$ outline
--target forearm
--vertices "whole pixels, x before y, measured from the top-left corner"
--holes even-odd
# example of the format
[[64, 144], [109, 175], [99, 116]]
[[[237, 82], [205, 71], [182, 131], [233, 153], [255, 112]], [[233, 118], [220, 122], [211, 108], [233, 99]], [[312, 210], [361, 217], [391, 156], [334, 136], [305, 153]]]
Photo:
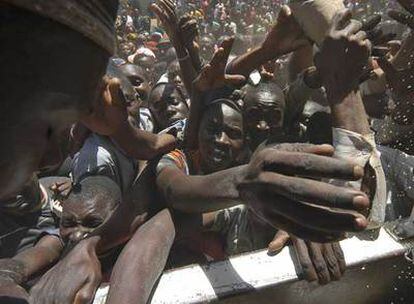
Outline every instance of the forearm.
[[164, 197], [168, 205], [174, 209], [189, 213], [201, 213], [210, 212], [234, 206], [241, 203], [237, 186], [239, 182], [245, 174], [246, 166], [241, 166], [203, 176], [187, 176], [175, 168], [167, 167], [160, 172], [157, 178], [157, 184], [160, 191]]
[[6, 259], [0, 260], [0, 276], [4, 277], [8, 277], [16, 283], [20, 285], [36, 275], [54, 265], [61, 255], [63, 248], [61, 241], [57, 237], [51, 236], [46, 236], [39, 241], [35, 246], [20, 253], [11, 259]]
[[187, 49], [189, 53], [193, 66], [194, 69], [196, 73], [199, 73], [202, 67], [202, 64], [199, 52], [199, 48], [198, 50], [195, 46], [187, 46]]
[[191, 104], [189, 117], [186, 125], [184, 134], [185, 134], [184, 142], [185, 146], [185, 149], [192, 150], [198, 150], [198, 136], [201, 119], [202, 115], [203, 103], [203, 94], [198, 90], [194, 87], [192, 91]]
[[181, 75], [183, 80], [183, 82], [188, 94], [191, 96], [192, 94], [192, 85], [198, 74], [195, 69], [192, 60], [187, 50], [182, 57], [178, 57], [178, 59], [181, 71]]
[[263, 64], [271, 59], [273, 59], [264, 51], [262, 47], [258, 47], [247, 53], [240, 56], [236, 58], [229, 64], [227, 72], [228, 74], [243, 75], [247, 79], [252, 72], [253, 71], [258, 68]]
[[164, 154], [174, 149], [176, 145], [176, 141], [175, 137], [169, 134], [163, 134], [159, 135], [144, 131], [134, 127], [126, 121], [121, 128], [111, 137], [127, 155], [133, 158], [143, 160], [150, 160], [159, 155]]
[[334, 128], [339, 128], [358, 133], [358, 134], [365, 135], [371, 133], [368, 121], [368, 117], [365, 110], [359, 90], [354, 90], [349, 93], [342, 101], [333, 99], [329, 101], [331, 105], [332, 117], [332, 123]]
[[124, 248], [114, 267], [111, 278], [111, 285], [106, 304], [115, 303], [133, 303], [146, 304], [153, 287], [156, 281], [161, 274], [165, 266], [175, 235], [175, 228], [170, 214], [168, 210], [163, 210], [139, 228], [132, 238]]

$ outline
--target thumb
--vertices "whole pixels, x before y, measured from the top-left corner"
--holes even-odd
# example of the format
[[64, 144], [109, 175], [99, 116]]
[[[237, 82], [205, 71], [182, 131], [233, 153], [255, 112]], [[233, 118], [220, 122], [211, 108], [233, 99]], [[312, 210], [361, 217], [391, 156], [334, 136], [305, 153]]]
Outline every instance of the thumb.
[[385, 57], [381, 57], [377, 59], [377, 62], [380, 67], [388, 77], [391, 76], [396, 73], [396, 70], [392, 63], [386, 58]]
[[269, 243], [268, 248], [268, 254], [271, 255], [275, 255], [279, 253], [283, 248], [286, 244], [290, 237], [288, 233], [282, 230], [279, 230], [276, 234], [272, 241]]
[[110, 94], [109, 98], [105, 98], [107, 105], [112, 106], [123, 106], [125, 105], [125, 101], [123, 95], [122, 97], [121, 85], [120, 80], [117, 78], [113, 78], [109, 80], [107, 88]]
[[226, 75], [225, 78], [225, 83], [226, 85], [235, 86], [243, 85], [245, 83], [246, 79], [244, 76], [240, 75]]

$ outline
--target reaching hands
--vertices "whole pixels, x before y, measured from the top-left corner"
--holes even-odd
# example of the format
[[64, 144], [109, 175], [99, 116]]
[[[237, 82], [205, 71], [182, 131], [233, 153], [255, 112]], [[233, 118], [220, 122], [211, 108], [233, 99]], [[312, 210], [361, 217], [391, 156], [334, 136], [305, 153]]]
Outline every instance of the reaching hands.
[[309, 41], [302, 30], [300, 26], [294, 18], [291, 11], [289, 7], [284, 5], [278, 15], [276, 24], [271, 29], [262, 45], [263, 50], [267, 60], [264, 61], [270, 60], [282, 55], [287, 54], [305, 45], [309, 44]]
[[178, 18], [176, 14], [176, 5], [170, 0], [160, 0], [156, 3], [151, 4], [151, 9], [156, 15], [158, 17], [167, 33], [167, 34], [174, 46], [178, 44], [182, 44], [181, 36], [180, 36], [178, 24]]
[[331, 242], [339, 240], [344, 237], [344, 231], [360, 231], [366, 228], [368, 221], [361, 213], [366, 212], [369, 207], [369, 199], [363, 192], [336, 186], [316, 180], [322, 178], [336, 178], [344, 180], [359, 180], [363, 175], [363, 168], [348, 162], [332, 158], [334, 148], [326, 145], [318, 146], [303, 144], [283, 144], [266, 148], [253, 156], [238, 186], [240, 197], [257, 215], [275, 227], [286, 231], [298, 237], [317, 242]]
[[343, 10], [335, 16], [331, 27], [327, 36], [322, 44], [320, 52], [315, 57], [315, 63], [321, 78], [322, 83], [326, 88], [329, 101], [334, 103], [340, 101], [352, 91], [358, 88], [361, 76], [368, 61], [371, 49], [371, 43], [367, 38], [366, 32], [361, 31], [362, 23], [351, 19], [352, 16], [350, 10]]
[[199, 75], [195, 80], [193, 84], [194, 88], [201, 92], [206, 92], [210, 90], [217, 89], [225, 86], [226, 85], [239, 85], [245, 81], [245, 77], [240, 75], [229, 75], [225, 73], [226, 64], [231, 51], [232, 46], [235, 38], [230, 38], [225, 40], [224, 40], [219, 48], [214, 54], [209, 64], [206, 64], [202, 69]]
[[296, 257], [301, 267], [303, 278], [309, 282], [317, 281], [322, 285], [334, 280], [339, 280], [345, 271], [346, 266], [343, 252], [339, 242], [328, 243], [322, 244], [303, 240], [291, 235], [284, 231], [278, 231], [273, 240], [269, 245], [269, 253], [274, 253], [281, 250], [286, 244], [290, 240], [295, 251]]
[[125, 122], [127, 122], [128, 115], [126, 103], [120, 87], [120, 81], [115, 78], [110, 78], [104, 77], [101, 89], [95, 103], [91, 114], [82, 117], [82, 122], [89, 130], [102, 135], [110, 136], [116, 133]]

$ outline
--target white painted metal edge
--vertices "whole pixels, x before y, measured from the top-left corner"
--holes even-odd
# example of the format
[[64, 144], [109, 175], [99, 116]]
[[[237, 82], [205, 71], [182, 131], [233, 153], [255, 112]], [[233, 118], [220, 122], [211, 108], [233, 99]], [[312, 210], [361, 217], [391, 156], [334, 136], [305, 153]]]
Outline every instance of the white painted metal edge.
[[[233, 257], [226, 261], [216, 262], [206, 265], [191, 265], [183, 268], [166, 271], [162, 276], [150, 304], [195, 303], [209, 302], [218, 299], [218, 295], [222, 296], [244, 291], [248, 288], [260, 289], [270, 287], [281, 283], [298, 279], [288, 248], [284, 248], [277, 256], [272, 257], [268, 256], [266, 250], [255, 252]], [[393, 256], [400, 256], [405, 252], [405, 248], [388, 235], [385, 230], [381, 230], [379, 237], [374, 241], [362, 241], [354, 237], [341, 242], [347, 264], [351, 267]], [[109, 287], [105, 286], [98, 290], [94, 304], [104, 304]]]

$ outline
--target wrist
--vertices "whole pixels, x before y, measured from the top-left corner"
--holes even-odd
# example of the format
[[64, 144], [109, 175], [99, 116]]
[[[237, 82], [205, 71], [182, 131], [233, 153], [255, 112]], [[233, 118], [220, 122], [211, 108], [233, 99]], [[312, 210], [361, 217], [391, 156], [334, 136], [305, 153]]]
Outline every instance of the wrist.
[[239, 191], [240, 185], [244, 182], [245, 182], [248, 172], [248, 165], [243, 165], [241, 166], [235, 168], [235, 169], [233, 181], [233, 186], [235, 194], [235, 195], [234, 199], [239, 200], [241, 201], [241, 197]]

